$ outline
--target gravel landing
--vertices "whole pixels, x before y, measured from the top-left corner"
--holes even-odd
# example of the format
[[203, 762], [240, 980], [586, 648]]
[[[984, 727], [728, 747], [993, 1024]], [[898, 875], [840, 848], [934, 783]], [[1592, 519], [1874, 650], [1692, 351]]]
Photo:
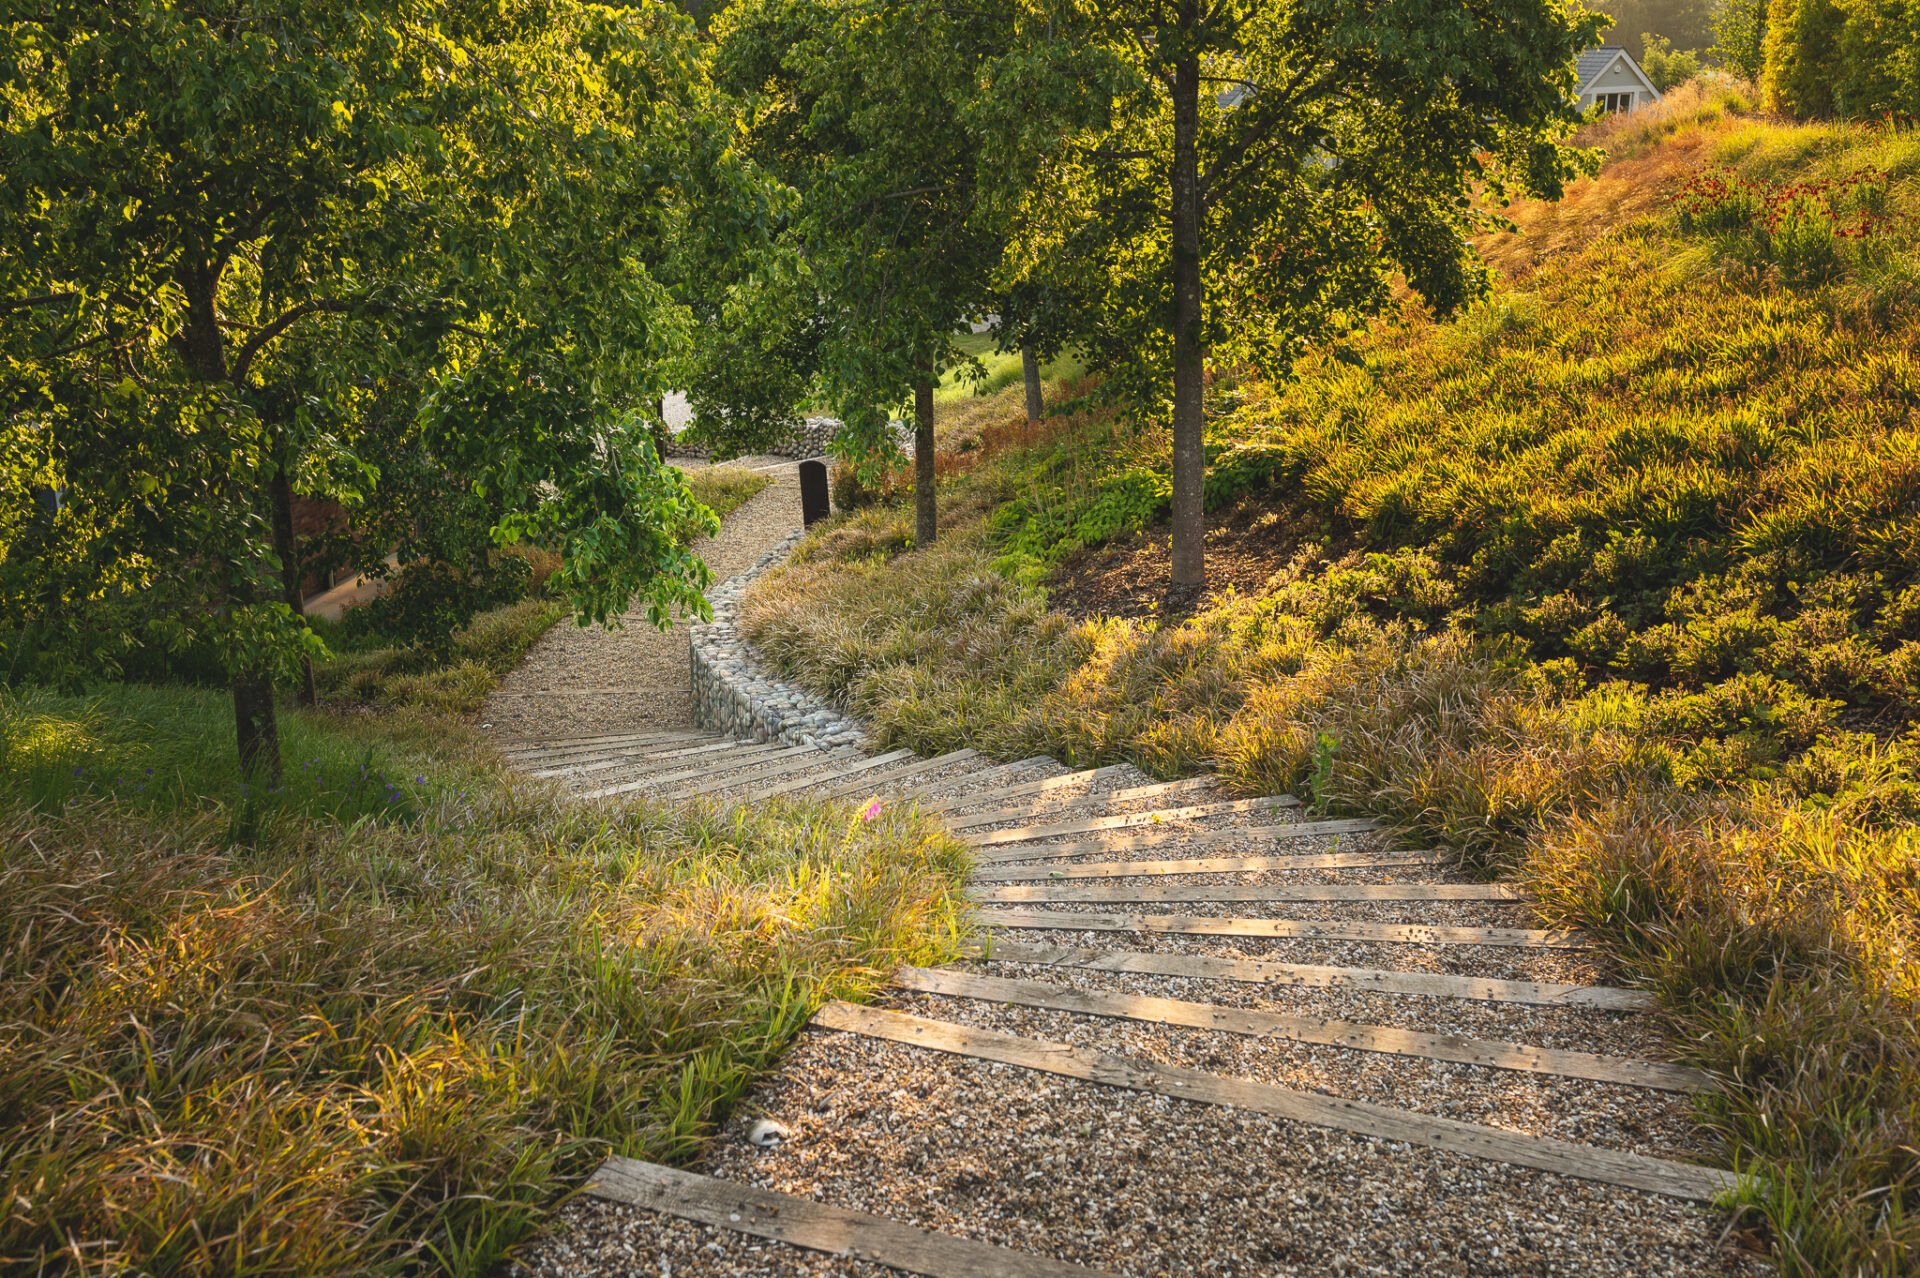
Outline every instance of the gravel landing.
[[[617, 631], [562, 623], [547, 632], [493, 694], [479, 716], [483, 727], [500, 740], [531, 740], [652, 728], [693, 730], [687, 632], [683, 618], [665, 633], [655, 630], [641, 613], [632, 613]], [[696, 548], [713, 570], [716, 584], [747, 568], [801, 524], [797, 468], [789, 464], [770, 472], [775, 482], [726, 517], [718, 534]]]

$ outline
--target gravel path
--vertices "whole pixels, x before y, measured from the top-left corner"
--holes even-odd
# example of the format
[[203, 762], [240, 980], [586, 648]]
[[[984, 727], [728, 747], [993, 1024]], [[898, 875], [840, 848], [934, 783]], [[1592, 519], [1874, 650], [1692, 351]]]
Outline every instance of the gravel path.
[[[502, 681], [482, 711], [481, 722], [500, 740], [532, 740], [648, 728], [692, 728], [687, 630], [683, 618], [665, 633], [653, 628], [642, 613], [629, 614], [620, 629], [557, 624], [533, 647], [520, 667]], [[712, 569], [716, 584], [744, 570], [801, 524], [797, 467], [788, 463], [768, 472], [774, 482], [725, 518], [718, 534], [696, 548]], [[752, 466], [775, 465], [779, 459], [747, 458], [736, 464]], [[676, 464], [689, 469], [704, 463], [680, 460]]]
[[[1759, 1275], [1769, 1267], [1731, 1243], [1724, 1211], [1650, 1192], [1144, 1090], [1105, 1085], [853, 1033], [813, 1028], [750, 1094], [698, 1170], [716, 1177], [1118, 1274], [1281, 1275]], [[978, 986], [964, 996], [894, 990], [882, 1005], [940, 1021], [1531, 1136], [1712, 1166], [1721, 1156], [1701, 1139], [1685, 1092], [1292, 1040], [1276, 1029], [1240, 1033], [1005, 1003]], [[1657, 1017], [1640, 1012], [1187, 975], [1105, 971], [990, 956], [958, 970], [1100, 994], [1137, 995], [1650, 1061], [1669, 1057]], [[871, 1274], [877, 1267], [674, 1219], [638, 1205], [579, 1198], [515, 1265], [516, 1278]], [[1006, 928], [989, 933], [995, 942], [1596, 985], [1619, 980], [1595, 951], [1463, 944], [1364, 942]], [[1009, 799], [1002, 790], [1066, 772], [1050, 762], [1008, 770], [974, 758], [888, 781], [907, 761], [875, 772], [862, 794], [952, 801], [946, 817], [1023, 812], [964, 832], [971, 839], [1013, 826], [1120, 812], [1160, 813], [1211, 799], [1204, 787], [1116, 799], [1148, 780], [1126, 769]], [[1091, 861], [1164, 863], [1230, 854], [1393, 854], [1383, 833], [1272, 833], [1305, 817], [1291, 809], [1179, 817], [1110, 833], [1149, 841], [1040, 861], [1089, 833], [982, 850], [1046, 872]], [[1530, 928], [1542, 925], [1526, 904], [1462, 901], [1227, 902], [1206, 899], [1180, 904], [1055, 901], [1035, 908], [1058, 914], [1170, 914]], [[1116, 885], [1442, 884], [1474, 881], [1446, 864], [1111, 876], [1034, 882], [1067, 892]], [[788, 1138], [766, 1149], [747, 1138], [762, 1116], [786, 1126]], [[743, 794], [750, 786], [715, 783], [712, 792]]]

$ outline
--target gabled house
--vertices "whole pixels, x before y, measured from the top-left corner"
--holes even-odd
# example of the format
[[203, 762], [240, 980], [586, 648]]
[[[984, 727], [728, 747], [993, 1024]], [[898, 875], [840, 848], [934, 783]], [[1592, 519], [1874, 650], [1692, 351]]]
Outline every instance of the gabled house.
[[1578, 103], [1583, 110], [1597, 104], [1606, 112], [1629, 112], [1659, 101], [1662, 96], [1632, 56], [1624, 48], [1604, 46], [1580, 54], [1577, 61]]

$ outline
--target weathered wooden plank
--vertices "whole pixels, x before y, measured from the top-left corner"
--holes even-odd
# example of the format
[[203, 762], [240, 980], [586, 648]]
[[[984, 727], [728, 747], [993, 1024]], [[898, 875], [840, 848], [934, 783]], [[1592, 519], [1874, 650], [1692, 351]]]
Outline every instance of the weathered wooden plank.
[[976, 757], [978, 752], [971, 749], [963, 749], [892, 770], [874, 778], [857, 778], [817, 793], [815, 797], [823, 799], [840, 798], [854, 793], [891, 786], [902, 780]]
[[761, 801], [818, 785], [841, 782], [860, 773], [901, 761], [914, 756], [912, 749], [900, 749], [882, 755], [867, 757], [825, 776], [819, 777], [805, 777], [756, 791], [747, 797], [752, 801]]
[[[1047, 793], [1067, 787], [1086, 786], [1106, 777], [1125, 771], [1129, 765], [1119, 764], [1058, 774], [1003, 788], [990, 794], [964, 794], [925, 808], [930, 812], [945, 812], [967, 807], [983, 801], [1004, 801], [1013, 798]], [[1035, 756], [1039, 760], [1052, 761], [1045, 756]]]
[[528, 750], [504, 752], [510, 761], [522, 766], [552, 766], [567, 763], [588, 761], [642, 751], [665, 751], [671, 749], [718, 744], [736, 744], [723, 737], [708, 734], [696, 737], [662, 735], [548, 750]]
[[1176, 915], [1108, 914], [991, 908], [978, 911], [977, 918], [985, 926], [998, 928], [1147, 933], [1353, 941], [1424, 945], [1468, 945], [1513, 948], [1588, 949], [1591, 942], [1577, 933], [1550, 930], [1338, 921], [1244, 918]]
[[798, 747], [761, 745], [757, 746], [737, 746], [731, 754], [708, 757], [697, 766], [652, 771], [629, 781], [582, 793], [584, 798], [601, 798], [661, 787], [672, 783], [710, 774], [735, 770], [738, 766], [756, 760], [766, 760]]
[[[1685, 1199], [1707, 1202], [1739, 1185], [1733, 1172], [1627, 1152], [1593, 1147], [1370, 1103], [1327, 1096], [1155, 1062], [890, 1011], [835, 1002], [825, 1005], [812, 1020], [814, 1025], [1116, 1087], [1209, 1104], [1226, 1105], [1314, 1125]], [[1385, 1158], [1398, 1157], [1390, 1149], [1380, 1151]]]
[[976, 852], [977, 859], [1001, 861], [1052, 859], [1091, 854], [1141, 850], [1176, 843], [1184, 850], [1196, 850], [1222, 844], [1249, 845], [1268, 840], [1281, 841], [1369, 833], [1381, 828], [1377, 822], [1361, 818], [1310, 822], [1298, 822], [1204, 831], [1182, 830], [1135, 834], [1109, 834], [1086, 840], [1058, 844], [1040, 843], [1001, 846]]
[[1129, 903], [1335, 902], [1349, 901], [1522, 903], [1526, 898], [1512, 889], [1498, 884], [1298, 884], [1270, 885], [1218, 884], [1090, 884], [1011, 886], [972, 894], [979, 903]]
[[675, 746], [669, 749], [652, 749], [643, 746], [630, 748], [611, 753], [590, 755], [583, 758], [555, 762], [550, 766], [528, 773], [536, 777], [580, 776], [591, 773], [629, 767], [652, 765], [659, 770], [685, 765], [687, 759], [702, 755], [743, 748], [740, 742], [728, 740], [691, 748]]
[[1053, 882], [1079, 879], [1237, 873], [1294, 870], [1388, 867], [1444, 864], [1451, 858], [1439, 849], [1398, 853], [1331, 853], [1264, 856], [1199, 857], [1178, 859], [1031, 865], [985, 865], [972, 874], [974, 882]]
[[620, 1157], [612, 1157], [593, 1176], [585, 1187], [585, 1193], [725, 1230], [731, 1230], [851, 1260], [860, 1260], [934, 1278], [1095, 1278], [1101, 1271], [915, 1227], [863, 1212], [835, 1207], [808, 1199]]
[[763, 761], [745, 764], [731, 774], [703, 777], [676, 788], [669, 797], [681, 799], [704, 793], [711, 794], [748, 784], [789, 776], [796, 772], [816, 773], [822, 764], [829, 764], [860, 756], [861, 752], [855, 747], [828, 748], [796, 747], [805, 752], [790, 759], [782, 759], [778, 755], [770, 766]]
[[1289, 987], [1347, 989], [1365, 992], [1558, 1007], [1575, 1007], [1613, 1012], [1645, 1012], [1656, 1006], [1652, 997], [1643, 991], [1612, 987], [1463, 976], [1440, 973], [1354, 968], [1232, 957], [1042, 945], [992, 939], [979, 957], [984, 961], [1084, 968], [1088, 970], [1220, 980]]
[[711, 738], [717, 734], [710, 731], [691, 729], [672, 730], [662, 729], [636, 729], [631, 731], [566, 737], [548, 737], [502, 741], [497, 744], [505, 752], [574, 748], [579, 746], [605, 744], [644, 738], [677, 737], [691, 739], [704, 737]]
[[987, 847], [1061, 835], [1181, 821], [1206, 819], [1216, 816], [1247, 812], [1266, 812], [1299, 805], [1299, 800], [1293, 796], [1282, 795], [1212, 802], [1158, 810], [1119, 814], [1011, 828], [971, 836], [966, 840], [975, 847]]
[[1381, 1054], [1430, 1059], [1526, 1073], [1557, 1076], [1676, 1092], [1700, 1090], [1711, 1086], [1711, 1078], [1701, 1071], [1666, 1063], [1332, 1019], [1117, 992], [1084, 991], [1036, 981], [1001, 978], [966, 972], [908, 967], [894, 974], [893, 983], [904, 989], [950, 997], [967, 998], [1065, 1012], [1347, 1048]]
[[1086, 815], [1095, 815], [1120, 803], [1137, 801], [1216, 785], [1212, 778], [1206, 777], [1112, 791], [1096, 792], [1073, 796], [1068, 802], [1041, 810], [1030, 803], [981, 812], [949, 817], [946, 822], [949, 829], [956, 832], [1041, 815], [1059, 818]]
[[[967, 778], [970, 788], [967, 792], [949, 799], [935, 801], [922, 805], [922, 812], [935, 812], [948, 810], [951, 805], [965, 806], [973, 802], [984, 801], [983, 796], [988, 794], [999, 795], [1014, 792], [1018, 787], [1003, 787], [1002, 782], [1008, 777], [1030, 768], [1056, 762], [1050, 756], [1038, 755], [986, 769]], [[909, 788], [908, 795], [919, 795], [948, 784], [945, 780], [933, 780]]]

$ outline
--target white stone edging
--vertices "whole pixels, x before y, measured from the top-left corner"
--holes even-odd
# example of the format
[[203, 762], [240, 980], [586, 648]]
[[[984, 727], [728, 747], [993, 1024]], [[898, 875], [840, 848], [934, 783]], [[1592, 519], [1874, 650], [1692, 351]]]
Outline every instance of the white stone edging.
[[746, 570], [713, 589], [708, 596], [714, 614], [711, 622], [690, 625], [690, 671], [694, 724], [752, 741], [825, 747], [866, 746], [868, 736], [859, 723], [816, 696], [769, 673], [737, 628], [738, 607], [748, 586], [765, 571], [784, 560], [805, 532], [797, 529]]

